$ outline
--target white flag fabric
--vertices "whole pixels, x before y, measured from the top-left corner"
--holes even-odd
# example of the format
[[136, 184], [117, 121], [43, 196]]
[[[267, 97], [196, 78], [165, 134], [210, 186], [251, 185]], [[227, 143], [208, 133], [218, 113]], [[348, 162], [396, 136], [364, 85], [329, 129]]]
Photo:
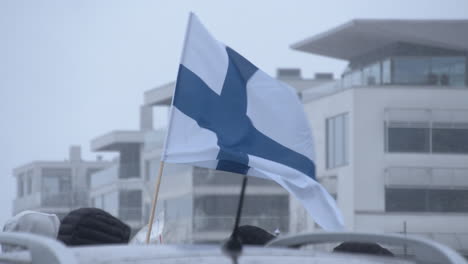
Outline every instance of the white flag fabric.
[[334, 200], [315, 179], [314, 148], [311, 132], [302, 105], [293, 89], [281, 82], [269, 76], [232, 49], [214, 39], [194, 14], [190, 14], [182, 57], [172, 104], [168, 132], [162, 157], [163, 161], [170, 163], [186, 163], [198, 166], [254, 176], [275, 181], [300, 200], [305, 208], [318, 224], [326, 230], [335, 231], [343, 230], [343, 220]]

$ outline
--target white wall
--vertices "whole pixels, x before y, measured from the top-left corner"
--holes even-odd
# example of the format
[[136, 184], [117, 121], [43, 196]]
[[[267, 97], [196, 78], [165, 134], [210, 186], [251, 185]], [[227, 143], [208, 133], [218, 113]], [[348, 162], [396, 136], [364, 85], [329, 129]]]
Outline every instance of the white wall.
[[[348, 145], [348, 150], [353, 150], [353, 140], [351, 140], [354, 136], [354, 116], [353, 109], [354, 105], [353, 94], [353, 90], [350, 89], [330, 96], [324, 97], [318, 100], [312, 101], [304, 105], [305, 110], [310, 123], [314, 139], [316, 154], [316, 159], [315, 161], [317, 178], [333, 176], [337, 176], [338, 204], [344, 218], [346, 228], [352, 230], [354, 226], [354, 188], [352, 188], [354, 183], [353, 174], [353, 170], [354, 158], [350, 151], [348, 153], [348, 165], [336, 168], [330, 170], [326, 169], [326, 119], [344, 113], [348, 113], [348, 128], [349, 132]], [[312, 226], [308, 225], [308, 230], [313, 230]]]
[[468, 155], [432, 154], [419, 154], [385, 153], [385, 141], [384, 127], [385, 109], [392, 108], [418, 108], [441, 109], [468, 109], [468, 90], [454, 89], [446, 89], [406, 87], [371, 87], [353, 89], [355, 96], [354, 112], [355, 116], [354, 121], [354, 146], [352, 154], [354, 158], [355, 171], [355, 201], [356, 211], [374, 211], [381, 212], [385, 211], [384, 188], [384, 171], [386, 167], [403, 166], [456, 167], [468, 167]]

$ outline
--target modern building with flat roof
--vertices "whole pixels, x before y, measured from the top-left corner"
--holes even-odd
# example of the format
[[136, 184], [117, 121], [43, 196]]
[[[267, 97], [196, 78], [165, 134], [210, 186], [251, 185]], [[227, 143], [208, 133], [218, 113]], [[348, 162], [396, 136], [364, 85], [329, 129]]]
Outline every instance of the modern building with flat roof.
[[62, 161], [34, 161], [14, 169], [13, 174], [16, 179], [17, 185], [17, 195], [13, 203], [13, 215], [25, 210], [31, 210], [56, 214], [61, 219], [70, 211], [77, 208], [90, 206], [89, 201], [89, 190], [91, 182], [91, 175], [96, 172], [101, 170], [110, 165], [110, 162], [100, 160], [92, 161], [86, 161], [81, 159], [81, 148], [78, 146], [71, 146], [69, 159]]
[[[315, 136], [318, 179], [335, 187], [338, 204], [344, 215], [347, 228], [354, 231], [381, 232], [396, 232], [423, 235], [449, 245], [466, 255], [468, 254], [468, 125], [468, 76], [467, 72], [468, 38], [468, 20], [362, 20], [358, 19], [291, 45], [293, 49], [309, 53], [349, 61], [348, 66], [337, 86], [318, 89], [307, 89], [302, 92], [302, 99]], [[312, 231], [318, 228], [308, 219], [305, 230]], [[299, 205], [295, 214], [303, 214]]]

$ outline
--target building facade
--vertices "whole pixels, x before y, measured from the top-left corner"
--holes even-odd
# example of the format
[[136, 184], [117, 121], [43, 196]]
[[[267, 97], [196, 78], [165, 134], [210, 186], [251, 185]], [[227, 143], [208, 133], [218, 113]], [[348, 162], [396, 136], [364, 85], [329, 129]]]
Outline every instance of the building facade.
[[64, 161], [35, 161], [14, 169], [13, 174], [16, 179], [17, 185], [17, 195], [13, 203], [13, 215], [25, 210], [32, 210], [55, 214], [61, 219], [70, 211], [77, 208], [89, 206], [89, 190], [91, 182], [91, 175], [109, 165], [109, 163], [101, 160], [91, 161], [86, 161], [82, 160], [80, 147], [73, 145], [70, 149], [69, 159]]
[[[316, 147], [317, 178], [336, 199], [343, 213], [347, 229], [351, 231], [405, 233], [427, 236], [468, 254], [468, 140], [468, 89], [467, 85], [468, 21], [410, 20], [355, 20], [293, 45], [293, 49], [348, 61], [349, 65], [338, 81], [328, 74], [317, 74], [314, 79], [303, 79], [297, 69], [281, 69], [277, 78], [296, 88], [310, 121]], [[139, 131], [118, 131], [109, 133], [93, 140], [92, 147], [95, 151], [113, 151], [121, 154], [114, 167], [93, 175], [91, 193], [93, 205], [107, 210], [131, 224], [135, 230], [147, 223], [164, 138], [165, 130], [153, 130], [153, 108], [168, 107], [176, 83], [170, 83], [145, 92], [141, 114], [141, 126]], [[237, 175], [182, 165], [165, 164], [156, 216], [164, 222], [163, 235], [166, 242], [220, 241], [228, 236], [232, 226], [241, 178]], [[315, 231], [319, 228], [296, 200], [274, 183], [251, 178], [247, 190], [246, 207], [242, 221], [262, 227], [271, 232], [277, 229], [283, 233]]]
[[[338, 204], [344, 215], [348, 230], [372, 232], [395, 232], [422, 235], [449, 245], [466, 255], [468, 251], [468, 142], [468, 89], [467, 85], [468, 21], [356, 20], [293, 45], [294, 49], [348, 61], [349, 65], [342, 76], [342, 80], [333, 87], [325, 88], [326, 92], [318, 93], [312, 89], [303, 91], [302, 98], [314, 132], [317, 155], [317, 174], [320, 180], [331, 184], [336, 191]], [[312, 231], [318, 228], [308, 220], [307, 230]]]

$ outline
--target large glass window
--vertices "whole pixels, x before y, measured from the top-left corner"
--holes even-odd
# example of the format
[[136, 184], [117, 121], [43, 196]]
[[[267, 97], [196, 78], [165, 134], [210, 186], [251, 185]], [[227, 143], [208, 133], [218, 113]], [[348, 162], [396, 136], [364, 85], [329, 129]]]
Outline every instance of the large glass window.
[[457, 124], [452, 124], [451, 127], [446, 127], [436, 124], [431, 125], [427, 124], [422, 124], [413, 126], [394, 124], [387, 125], [387, 143], [386, 148], [388, 152], [402, 152], [425, 153], [441, 153], [464, 154], [468, 154], [468, 124], [464, 127], [460, 125], [460, 127], [452, 127]]
[[395, 127], [391, 126], [387, 128], [388, 143], [387, 150], [390, 152], [429, 152], [430, 146], [430, 131], [429, 127]]
[[364, 68], [362, 72], [362, 77], [363, 85], [373, 85], [380, 84], [381, 82], [381, 74], [380, 63], [374, 63]]
[[119, 217], [123, 220], [135, 220], [139, 221], [142, 217], [142, 194], [141, 190], [121, 190], [119, 193]]
[[394, 57], [393, 62], [394, 78], [393, 83], [398, 84], [427, 85], [456, 86], [465, 86], [466, 59], [463, 57]]
[[33, 183], [33, 170], [28, 170], [26, 176], [27, 174], [27, 193], [28, 195], [32, 193], [33, 185], [32, 187]]
[[435, 153], [468, 153], [468, 128], [432, 128], [432, 151]]
[[382, 62], [382, 83], [385, 84], [390, 84], [391, 82], [391, 59], [387, 59]]
[[435, 84], [438, 82], [433, 77], [429, 75], [430, 71], [430, 58], [404, 57], [398, 57], [393, 59], [394, 78], [393, 83], [400, 84], [418, 84], [422, 85], [427, 84]]
[[24, 195], [24, 183], [23, 179], [24, 175], [23, 177], [24, 174], [20, 174], [17, 179], [18, 183], [17, 188], [18, 197], [23, 197]]
[[42, 192], [48, 194], [61, 194], [59, 193], [65, 194], [71, 192], [71, 169], [65, 168], [46, 168], [42, 170]]
[[431, 61], [431, 72], [436, 76], [438, 85], [449, 86], [464, 86], [465, 82], [465, 69], [466, 65], [465, 58], [461, 57], [433, 57]]
[[71, 169], [67, 168], [46, 168], [42, 170], [42, 204], [45, 206], [54, 206], [63, 207], [61, 206], [69, 207], [73, 205], [74, 199], [71, 184]]
[[327, 158], [326, 162], [327, 168], [333, 168], [346, 165], [348, 162], [348, 153], [347, 155], [348, 147], [348, 114], [346, 113], [330, 118], [326, 120], [326, 148], [327, 152], [326, 156]]
[[343, 79], [343, 83], [344, 87], [351, 87], [358, 86], [362, 85], [362, 74], [361, 70], [354, 70], [344, 74]]
[[389, 212], [468, 212], [468, 190], [446, 189], [432, 189], [410, 188], [386, 188], [385, 193], [386, 199], [385, 197], [386, 211]]
[[362, 68], [354, 68], [346, 72], [343, 76], [343, 87], [350, 87], [364, 85], [389, 84], [412, 85], [456, 86], [461, 87], [465, 86], [466, 80], [466, 58], [459, 56], [445, 56], [433, 57], [429, 56], [409, 57], [400, 56], [386, 59], [382, 61], [367, 65]]
[[32, 192], [32, 177], [28, 175], [27, 180], [27, 193], [29, 196]]

